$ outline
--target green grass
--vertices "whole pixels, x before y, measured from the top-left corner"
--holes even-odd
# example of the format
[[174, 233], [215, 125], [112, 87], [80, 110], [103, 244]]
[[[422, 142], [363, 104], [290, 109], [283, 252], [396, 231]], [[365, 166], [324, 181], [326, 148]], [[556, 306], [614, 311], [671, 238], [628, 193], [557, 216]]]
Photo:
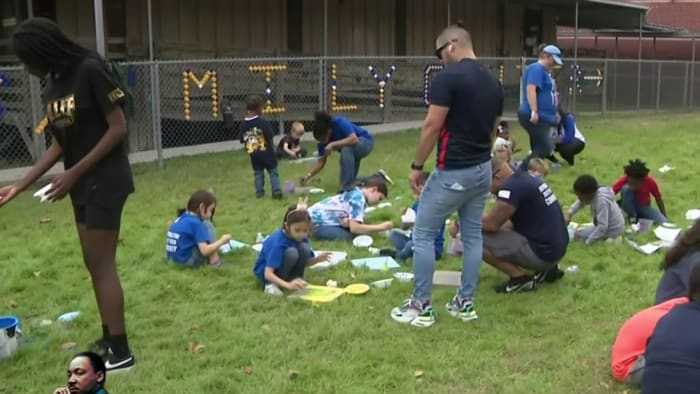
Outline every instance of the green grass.
[[[579, 266], [580, 272], [530, 294], [506, 296], [495, 294], [490, 287], [505, 277], [484, 265], [476, 301], [480, 319], [468, 324], [456, 321], [443, 312], [443, 304], [453, 296], [453, 288], [435, 288], [434, 299], [439, 314], [436, 326], [423, 330], [393, 323], [388, 311], [409, 295], [411, 285], [395, 283], [390, 289], [372, 290], [362, 297], [344, 296], [332, 303], [318, 306], [264, 296], [251, 272], [255, 257], [252, 251], [227, 256], [221, 269], [182, 270], [164, 263], [165, 227], [195, 188], [214, 186], [219, 202], [216, 218], [219, 232], [230, 232], [236, 239], [252, 243], [257, 232], [268, 233], [278, 228], [285, 208], [294, 198], [281, 202], [254, 199], [252, 175], [247, 158], [242, 151], [169, 160], [162, 172], [152, 164], [135, 166], [137, 189], [125, 208], [118, 261], [126, 297], [128, 331], [138, 364], [131, 373], [108, 377], [108, 388], [115, 393], [258, 393], [262, 392], [311, 393], [331, 392], [344, 393], [584, 393], [623, 392], [626, 388], [614, 384], [609, 372], [609, 349], [617, 329], [628, 316], [652, 302], [659, 271], [659, 255], [646, 257], [624, 245], [599, 244], [589, 248], [573, 243], [563, 264]], [[26, 341], [23, 351], [0, 364], [0, 393], [45, 393], [64, 383], [64, 370], [73, 351], [63, 351], [62, 344], [75, 341], [80, 349], [101, 333], [89, 277], [82, 265], [69, 202], [39, 204], [28, 192], [0, 212], [0, 265], [3, 278], [0, 287], [0, 314], [16, 314], [22, 319]], [[547, 178], [564, 206], [574, 201], [570, 186], [577, 175], [592, 172], [600, 182], [613, 183], [629, 158], [645, 158], [659, 182], [672, 220], [685, 225], [684, 210], [697, 207], [698, 192], [693, 181], [697, 163], [699, 118], [689, 116], [579, 120], [589, 142], [575, 169], [565, 168]], [[371, 220], [398, 219], [400, 209], [412, 201], [406, 178], [417, 140], [417, 131], [378, 136], [375, 152], [363, 164], [364, 173], [383, 167], [398, 181], [390, 190], [391, 210], [374, 212]], [[321, 284], [331, 277], [343, 285], [385, 278], [387, 274], [353, 270], [347, 265], [327, 271], [307, 273], [308, 282]], [[78, 309], [83, 313], [73, 324], [34, 328], [32, 323]], [[317, 184], [329, 191], [337, 190], [337, 162], [333, 159]], [[282, 164], [282, 179], [297, 179], [306, 172], [306, 165]], [[367, 255], [346, 245], [315, 242], [316, 249], [346, 248], [354, 258]], [[460, 269], [460, 260], [451, 257], [437, 265], [441, 269]], [[188, 341], [206, 345], [201, 353], [188, 352]], [[667, 163], [676, 168], [666, 175], [655, 170]], [[288, 377], [289, 369], [299, 371], [295, 380]], [[586, 210], [576, 221], [588, 221]], [[51, 218], [49, 224], [39, 224], [42, 218]], [[527, 138], [518, 132], [522, 146]]]

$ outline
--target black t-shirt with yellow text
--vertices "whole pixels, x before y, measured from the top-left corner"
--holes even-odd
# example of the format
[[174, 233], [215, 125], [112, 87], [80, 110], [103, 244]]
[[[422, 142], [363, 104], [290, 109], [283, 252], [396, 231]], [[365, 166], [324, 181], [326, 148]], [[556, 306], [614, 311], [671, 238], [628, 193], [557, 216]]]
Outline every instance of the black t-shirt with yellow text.
[[[71, 69], [61, 73], [48, 75], [42, 98], [54, 142], [59, 144], [63, 151], [64, 168], [68, 169], [75, 165], [95, 147], [105, 134], [108, 128], [106, 116], [123, 103], [125, 95], [107, 71], [105, 63], [95, 58], [86, 58]], [[126, 145], [122, 142], [84, 174], [69, 192], [75, 205], [94, 204], [105, 207], [110, 207], [122, 203], [126, 196], [134, 191], [133, 179], [129, 163]]]

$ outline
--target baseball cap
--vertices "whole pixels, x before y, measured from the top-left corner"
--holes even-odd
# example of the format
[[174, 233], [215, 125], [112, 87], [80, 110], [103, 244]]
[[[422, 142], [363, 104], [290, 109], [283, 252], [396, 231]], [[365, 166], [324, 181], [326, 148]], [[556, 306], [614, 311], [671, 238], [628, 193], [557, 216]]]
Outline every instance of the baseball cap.
[[552, 56], [554, 60], [554, 62], [558, 65], [563, 65], [563, 61], [561, 57], [561, 52], [559, 48], [557, 46], [553, 45], [547, 45], [547, 46], [543, 48], [542, 52], [546, 53]]

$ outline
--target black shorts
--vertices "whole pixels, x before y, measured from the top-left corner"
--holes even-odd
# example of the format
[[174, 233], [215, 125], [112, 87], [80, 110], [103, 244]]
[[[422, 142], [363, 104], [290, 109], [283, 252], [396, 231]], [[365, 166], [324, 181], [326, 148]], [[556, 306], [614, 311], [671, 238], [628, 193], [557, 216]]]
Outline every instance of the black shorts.
[[112, 204], [108, 207], [101, 206], [91, 203], [73, 203], [74, 214], [76, 223], [86, 225], [87, 229], [94, 230], [120, 231], [122, 211], [126, 201], [126, 197], [118, 204]]

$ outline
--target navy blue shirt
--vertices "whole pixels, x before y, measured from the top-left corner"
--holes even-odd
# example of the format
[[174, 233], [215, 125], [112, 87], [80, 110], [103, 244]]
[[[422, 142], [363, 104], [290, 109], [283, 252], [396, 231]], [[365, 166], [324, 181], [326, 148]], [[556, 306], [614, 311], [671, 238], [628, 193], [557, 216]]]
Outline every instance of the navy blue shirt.
[[692, 301], [688, 304], [676, 306], [665, 316], [659, 320], [647, 345], [645, 356], [646, 360], [642, 381], [641, 394], [685, 394], [698, 393], [700, 387], [700, 303]]
[[474, 166], [490, 160], [491, 146], [491, 135], [496, 125], [496, 119], [503, 114], [503, 92], [499, 80], [483, 65], [474, 59], [464, 59], [457, 63], [447, 65], [433, 79], [430, 92], [430, 104], [442, 107], [448, 107], [449, 111], [439, 136], [437, 154], [437, 168], [442, 169], [461, 169]]
[[536, 62], [527, 66], [523, 75], [522, 90], [522, 100], [519, 112], [530, 115], [531, 109], [527, 97], [527, 86], [532, 85], [536, 86], [537, 92], [537, 102], [539, 119], [551, 125], [557, 125], [556, 115], [557, 111], [557, 95], [555, 83], [551, 77], [549, 72], [540, 62]]
[[254, 170], [273, 169], [278, 165], [273, 142], [274, 134], [271, 126], [267, 121], [258, 116], [250, 118], [246, 118], [243, 124], [243, 131], [241, 134], [240, 142], [245, 146], [246, 151], [249, 155]]
[[[340, 116], [333, 116], [331, 123], [331, 130], [329, 142], [339, 141], [348, 137], [354, 133], [358, 138], [362, 138], [370, 140], [374, 139], [367, 130], [351, 122], [347, 118]], [[319, 157], [323, 157], [325, 153], [325, 149], [326, 143], [319, 142], [317, 146]]]
[[687, 297], [689, 293], [689, 282], [690, 274], [696, 265], [700, 263], [700, 251], [696, 250], [687, 254], [680, 259], [677, 263], [665, 270], [658, 284], [655, 300], [655, 305], [677, 297]]
[[522, 171], [518, 171], [505, 181], [497, 194], [497, 199], [517, 208], [511, 219], [513, 230], [525, 237], [536, 256], [546, 262], [557, 262], [564, 256], [569, 242], [568, 232], [562, 209], [555, 194], [541, 178]]

